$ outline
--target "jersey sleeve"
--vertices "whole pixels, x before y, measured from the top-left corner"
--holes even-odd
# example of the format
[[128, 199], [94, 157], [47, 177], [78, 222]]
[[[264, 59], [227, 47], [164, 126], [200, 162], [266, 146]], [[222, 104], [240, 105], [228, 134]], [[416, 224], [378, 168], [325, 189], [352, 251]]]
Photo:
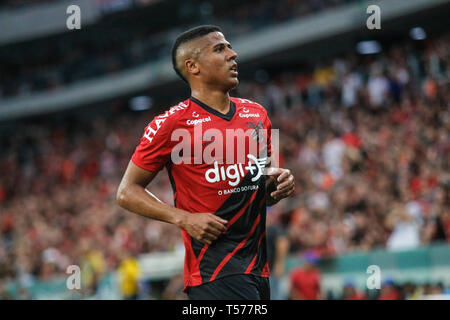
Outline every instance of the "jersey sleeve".
[[170, 137], [173, 125], [173, 120], [169, 118], [164, 118], [160, 116], [157, 116], [147, 125], [141, 138], [138, 146], [137, 146], [131, 159], [134, 164], [147, 171], [158, 172], [170, 161], [170, 157], [172, 146]]

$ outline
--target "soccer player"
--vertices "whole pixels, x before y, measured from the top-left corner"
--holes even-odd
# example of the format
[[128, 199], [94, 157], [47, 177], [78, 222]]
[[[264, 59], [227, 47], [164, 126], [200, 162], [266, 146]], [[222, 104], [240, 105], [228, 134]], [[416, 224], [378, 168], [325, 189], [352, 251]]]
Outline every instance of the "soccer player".
[[[117, 192], [118, 205], [140, 215], [177, 225], [181, 230], [185, 248], [184, 279], [184, 290], [190, 299], [250, 299], [255, 300], [270, 299], [269, 274], [266, 252], [266, 205], [272, 205], [294, 193], [294, 178], [288, 169], [270, 167], [265, 170], [270, 165], [271, 145], [270, 137], [271, 123], [264, 108], [250, 100], [230, 97], [229, 92], [238, 85], [237, 55], [225, 38], [220, 28], [215, 26], [200, 26], [182, 33], [175, 41], [172, 51], [172, 60], [175, 71], [191, 88], [191, 97], [158, 116], [147, 126], [126, 170]], [[164, 166], [168, 173], [174, 193], [174, 206], [163, 203], [146, 188]], [[255, 153], [250, 146], [253, 139], [260, 146]], [[238, 134], [230, 139], [225, 138], [230, 131]], [[199, 149], [202, 156], [210, 154], [210, 160], [199, 158]], [[267, 135], [259, 134], [262, 130], [269, 130]], [[240, 140], [245, 132], [247, 140]]]

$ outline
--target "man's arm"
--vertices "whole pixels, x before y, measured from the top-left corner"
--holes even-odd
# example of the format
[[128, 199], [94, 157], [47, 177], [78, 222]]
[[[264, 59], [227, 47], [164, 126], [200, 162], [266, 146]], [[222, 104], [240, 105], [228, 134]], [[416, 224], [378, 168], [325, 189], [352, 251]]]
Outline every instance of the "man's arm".
[[155, 178], [157, 172], [151, 172], [140, 168], [130, 161], [117, 191], [117, 203], [122, 207], [132, 212], [143, 216], [149, 218], [173, 224], [185, 230], [194, 238], [209, 245], [221, 235], [226, 229], [226, 225], [227, 221], [211, 213], [197, 213], [193, 214], [166, 204], [161, 201], [150, 192], [145, 189], [148, 184]]

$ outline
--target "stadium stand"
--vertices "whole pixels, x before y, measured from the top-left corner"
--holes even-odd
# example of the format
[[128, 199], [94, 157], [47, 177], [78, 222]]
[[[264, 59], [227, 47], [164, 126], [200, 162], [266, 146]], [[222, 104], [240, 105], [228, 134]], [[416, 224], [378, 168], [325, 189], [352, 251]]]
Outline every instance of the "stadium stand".
[[[291, 276], [303, 262], [299, 258], [315, 256], [314, 261], [322, 261], [322, 299], [432, 299], [450, 295], [450, 278], [441, 275], [448, 271], [448, 245], [450, 241], [450, 104], [450, 35], [444, 22], [442, 29], [425, 40], [410, 40], [407, 34], [384, 45], [382, 52], [367, 55], [357, 54], [349, 47], [323, 57], [318, 51], [331, 51], [336, 46], [306, 47], [304, 56], [293, 62], [284, 61], [266, 68], [256, 62], [243, 73], [240, 85], [233, 95], [252, 99], [264, 106], [270, 114], [274, 128], [282, 128], [280, 137], [281, 165], [291, 168], [297, 180], [296, 196], [269, 209], [268, 213], [287, 235], [290, 245], [286, 271], [280, 284], [286, 298], [294, 299], [291, 291], [302, 279]], [[174, 252], [175, 268], [184, 249], [177, 227], [133, 215], [117, 206], [115, 198], [117, 186], [145, 126], [155, 115], [186, 97], [170, 85], [171, 98], [155, 96], [152, 109], [136, 112], [129, 109], [130, 95], [89, 104], [77, 109], [0, 122], [0, 299], [55, 298], [116, 298], [185, 299], [180, 273], [149, 278], [146, 264], [137, 265], [149, 256]], [[145, 15], [150, 9], [130, 0], [126, 11], [104, 12], [96, 24], [75, 33], [65, 31], [0, 45], [0, 103], [41, 93], [50, 97], [56, 91], [106, 75], [111, 76], [168, 57], [173, 39], [181, 30], [203, 23], [220, 24], [231, 41], [264, 30], [272, 31], [283, 23], [336, 9], [348, 4], [365, 6], [368, 2], [357, 0], [321, 0], [177, 1], [163, 0], [154, 2], [168, 8], [178, 7], [169, 24], [147, 21]], [[366, 290], [359, 279], [344, 278], [356, 268], [372, 260], [374, 255], [390, 262], [405, 259], [402, 267], [412, 261], [425, 269], [437, 264], [445, 267], [430, 280], [419, 273], [415, 278], [388, 277], [383, 280], [382, 289], [374, 293]], [[56, 0], [0, 0], [0, 14], [62, 3]], [[64, 281], [67, 265], [81, 265], [83, 282], [81, 291], [68, 296]], [[159, 175], [154, 182], [159, 187], [155, 193], [164, 202], [173, 203], [171, 185], [166, 175]], [[368, 34], [360, 32], [352, 41], [364, 40]], [[106, 6], [115, 0], [102, 0], [95, 3]], [[55, 295], [46, 292], [48, 286], [55, 289]], [[422, 22], [430, 20], [424, 10]], [[121, 280], [114, 284], [116, 271]]]
[[[450, 36], [446, 34], [418, 45], [409, 39], [377, 55], [363, 56], [348, 54], [309, 66], [312, 72], [292, 71], [270, 74], [260, 71], [253, 80], [243, 80], [237, 91], [236, 96], [250, 97], [268, 108], [275, 128], [281, 128], [280, 147], [284, 166], [292, 169], [297, 180], [297, 197], [272, 208], [269, 214], [276, 215], [287, 231], [291, 244], [291, 254], [300, 254], [311, 250], [321, 257], [329, 257], [355, 251], [368, 251], [378, 248], [402, 250], [450, 240], [449, 157], [450, 148], [449, 75]], [[118, 268], [124, 255], [177, 250], [182, 246], [178, 228], [150, 220], [143, 223], [141, 218], [127, 213], [115, 205], [115, 191], [122, 172], [116, 168], [125, 168], [143, 128], [154, 114], [153, 110], [133, 114], [122, 101], [116, 101], [95, 112], [91, 110], [65, 116], [3, 124], [0, 139], [0, 204], [2, 211], [0, 222], [0, 278], [3, 286], [11, 280], [23, 282], [50, 279], [65, 272], [67, 265], [75, 262], [90, 266], [86, 296], [95, 293], [96, 284], [104, 273]], [[383, 290], [380, 298], [401, 298], [417, 296], [421, 292], [435, 294], [445, 292], [444, 284], [410, 284]], [[170, 183], [166, 178], [160, 176], [157, 196], [168, 203], [172, 203]], [[350, 283], [344, 297], [352, 296]]]
[[293, 19], [356, 1], [354, 0], [316, 0], [312, 1], [286, 0], [274, 2], [269, 0], [259, 1], [251, 0], [243, 4], [238, 1], [206, 2], [197, 10], [198, 3], [194, 1], [183, 1], [184, 11], [180, 9], [171, 26], [151, 25], [142, 27], [142, 21], [125, 20], [128, 27], [114, 25], [107, 20], [86, 31], [82, 31], [76, 36], [66, 33], [47, 39], [32, 40], [12, 46], [0, 46], [0, 58], [5, 62], [0, 68], [0, 98], [22, 95], [45, 90], [54, 90], [74, 82], [114, 73], [152, 61], [169, 55], [174, 36], [180, 31], [201, 23], [219, 24], [227, 32], [227, 36], [232, 39], [240, 35]]
[[3, 0], [1, 1], [0, 2], [0, 9], [13, 9], [26, 7], [45, 3], [49, 3], [57, 1], [58, 0]]

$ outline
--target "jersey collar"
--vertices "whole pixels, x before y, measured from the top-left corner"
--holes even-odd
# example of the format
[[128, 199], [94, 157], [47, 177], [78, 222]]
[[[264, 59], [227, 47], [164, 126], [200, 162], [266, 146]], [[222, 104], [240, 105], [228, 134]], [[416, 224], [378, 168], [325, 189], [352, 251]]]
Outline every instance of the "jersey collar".
[[236, 106], [234, 102], [230, 100], [230, 108], [228, 112], [229, 113], [224, 114], [210, 107], [204, 103], [194, 97], [191, 96], [190, 99], [192, 101], [208, 112], [213, 114], [225, 120], [230, 121], [233, 117], [236, 111]]

